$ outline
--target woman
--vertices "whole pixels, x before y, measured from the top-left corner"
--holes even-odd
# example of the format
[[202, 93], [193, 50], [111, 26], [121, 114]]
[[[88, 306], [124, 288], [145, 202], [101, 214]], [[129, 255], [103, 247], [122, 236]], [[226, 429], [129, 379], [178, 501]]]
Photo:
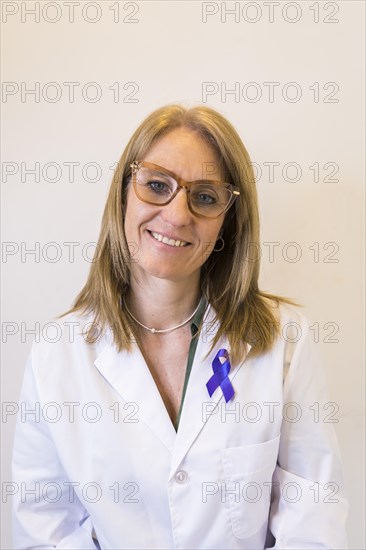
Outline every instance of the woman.
[[96, 256], [87, 283], [64, 318], [62, 338], [55, 343], [34, 343], [26, 370], [21, 399], [27, 411], [40, 405], [39, 415], [24, 415], [18, 420], [14, 450], [14, 480], [26, 489], [15, 496], [14, 529], [16, 548], [208, 548], [346, 548], [345, 523], [347, 504], [343, 494], [339, 452], [332, 425], [318, 418], [328, 400], [307, 320], [288, 300], [259, 291], [259, 229], [256, 191], [248, 155], [235, 129], [220, 114], [207, 107], [184, 108], [173, 104], [153, 112], [134, 133], [121, 158], [107, 199]]

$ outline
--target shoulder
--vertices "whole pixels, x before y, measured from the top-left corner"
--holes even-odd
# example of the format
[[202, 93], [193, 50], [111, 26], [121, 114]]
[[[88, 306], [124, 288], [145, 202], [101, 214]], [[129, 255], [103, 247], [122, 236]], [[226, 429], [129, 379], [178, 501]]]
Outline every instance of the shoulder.
[[321, 351], [316, 344], [314, 330], [314, 321], [304, 314], [301, 307], [283, 302], [273, 305], [275, 315], [278, 322], [278, 334], [271, 351], [275, 354], [279, 353], [283, 367], [283, 381], [287, 380], [297, 380], [296, 376], [300, 376], [304, 382], [309, 378], [318, 376], [320, 372], [322, 359]]
[[314, 362], [317, 354], [314, 338], [314, 323], [303, 311], [302, 307], [297, 305], [287, 303], [266, 298], [265, 300], [272, 313], [275, 320], [275, 328], [271, 348], [265, 353], [265, 357], [273, 359], [277, 358], [283, 366], [283, 375], [285, 380], [291, 364], [294, 368], [298, 363], [307, 362]]
[[[95, 323], [93, 314], [84, 314], [77, 312], [73, 312], [61, 317], [54, 318], [45, 323], [35, 336], [32, 347], [31, 355], [33, 370], [39, 374], [56, 372], [60, 367], [65, 372], [73, 365], [83, 363], [86, 359], [89, 363], [94, 361], [102, 351], [108, 343], [112, 343], [111, 331], [103, 328]], [[93, 343], [87, 340], [87, 333], [93, 334]]]
[[303, 312], [301, 306], [279, 301], [275, 302], [274, 300], [265, 298], [265, 301], [273, 314], [275, 319], [279, 326], [281, 334], [285, 334], [288, 332], [292, 334], [297, 332], [302, 333], [307, 331], [313, 323]]

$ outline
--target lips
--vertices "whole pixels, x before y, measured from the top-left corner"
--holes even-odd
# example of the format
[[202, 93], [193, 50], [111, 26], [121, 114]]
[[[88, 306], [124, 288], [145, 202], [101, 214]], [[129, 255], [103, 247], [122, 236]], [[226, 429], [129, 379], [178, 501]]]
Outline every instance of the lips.
[[187, 241], [177, 240], [161, 234], [157, 232], [153, 231], [148, 231], [152, 237], [156, 239], [156, 240], [165, 244], [169, 246], [176, 247], [184, 247], [190, 244]]

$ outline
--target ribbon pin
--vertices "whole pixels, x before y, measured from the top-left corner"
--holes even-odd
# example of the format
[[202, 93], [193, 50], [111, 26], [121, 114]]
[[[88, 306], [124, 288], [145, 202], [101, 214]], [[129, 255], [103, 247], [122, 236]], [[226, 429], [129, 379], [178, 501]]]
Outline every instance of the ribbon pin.
[[[220, 386], [227, 403], [234, 395], [234, 390], [228, 375], [230, 371], [231, 367], [228, 351], [222, 347], [217, 353], [214, 359], [213, 358], [212, 366], [214, 374], [212, 376], [206, 384], [207, 389], [210, 396], [211, 397], [217, 388]], [[219, 357], [224, 357], [225, 361], [222, 363]]]

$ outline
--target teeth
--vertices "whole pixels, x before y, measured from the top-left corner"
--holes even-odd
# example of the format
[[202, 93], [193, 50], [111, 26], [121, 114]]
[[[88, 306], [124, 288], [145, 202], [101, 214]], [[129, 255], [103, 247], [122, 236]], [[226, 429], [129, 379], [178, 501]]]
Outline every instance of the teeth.
[[189, 243], [187, 243], [184, 241], [176, 240], [167, 238], [160, 234], [155, 232], [151, 232], [151, 235], [156, 239], [161, 242], [162, 242], [171, 246], [180, 247], [184, 246]]

